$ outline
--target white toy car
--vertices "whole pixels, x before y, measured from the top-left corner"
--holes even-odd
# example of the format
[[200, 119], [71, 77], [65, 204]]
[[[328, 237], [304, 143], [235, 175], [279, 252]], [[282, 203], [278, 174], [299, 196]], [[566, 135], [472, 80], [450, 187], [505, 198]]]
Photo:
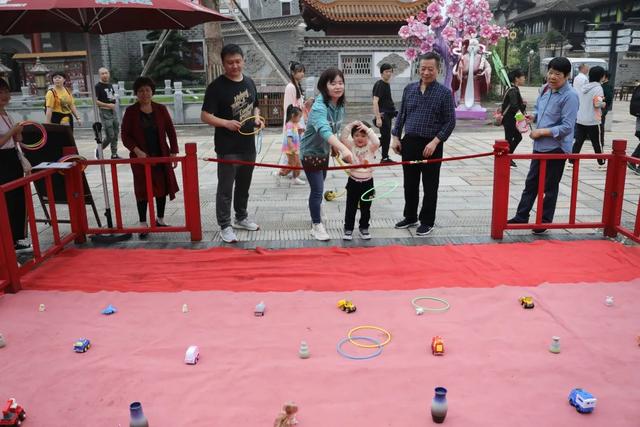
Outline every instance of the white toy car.
[[199, 359], [199, 347], [195, 345], [193, 345], [189, 347], [188, 348], [185, 355], [185, 364], [189, 364], [193, 365], [197, 364], [197, 363]]

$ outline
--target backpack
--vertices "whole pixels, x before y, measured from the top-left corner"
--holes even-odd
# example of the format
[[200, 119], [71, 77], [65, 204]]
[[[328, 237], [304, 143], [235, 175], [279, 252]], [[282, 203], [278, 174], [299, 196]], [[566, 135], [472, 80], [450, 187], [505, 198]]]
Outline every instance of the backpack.
[[[54, 106], [58, 101], [58, 96], [55, 90], [50, 88], [50, 89], [47, 90], [47, 94], [48, 92], [52, 92], [54, 99]], [[46, 109], [47, 111], [46, 102], [46, 94], [45, 92], [44, 110], [45, 116], [46, 114]], [[65, 89], [70, 96], [71, 96], [71, 93], [68, 88], [65, 87]]]
[[640, 85], [635, 88], [630, 101], [630, 111], [629, 109], [630, 114], [636, 117], [640, 117]]

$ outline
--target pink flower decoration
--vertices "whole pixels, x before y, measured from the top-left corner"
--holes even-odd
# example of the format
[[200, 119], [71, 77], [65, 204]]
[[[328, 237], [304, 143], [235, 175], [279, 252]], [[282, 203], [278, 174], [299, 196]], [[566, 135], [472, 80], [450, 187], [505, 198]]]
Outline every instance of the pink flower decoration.
[[422, 11], [417, 15], [417, 20], [421, 22], [425, 22], [427, 20], [428, 16], [426, 12]]
[[418, 54], [415, 48], [410, 48], [405, 51], [405, 55], [410, 62], [414, 61], [417, 58]]
[[487, 25], [484, 26], [483, 25], [480, 31], [480, 36], [484, 38], [490, 38], [493, 34], [494, 32], [492, 27]]
[[429, 52], [433, 50], [433, 44], [426, 41], [423, 41], [420, 45], [420, 52], [423, 53]]
[[462, 7], [457, 3], [452, 3], [447, 9], [447, 13], [450, 17], [455, 18], [459, 17], [462, 13]]
[[442, 30], [442, 35], [446, 40], [451, 41], [455, 40], [457, 33], [455, 29], [455, 28], [448, 26]]
[[441, 11], [440, 5], [436, 2], [432, 2], [427, 8], [427, 16], [429, 17], [433, 17], [439, 15], [440, 15]]
[[464, 0], [464, 4], [466, 7], [470, 7], [473, 6], [474, 2], [474, 0]]
[[402, 39], [406, 39], [410, 37], [412, 34], [412, 33], [408, 25], [405, 25], [401, 27], [398, 33], [398, 34]]
[[416, 21], [411, 27], [412, 33], [418, 38], [422, 40], [423, 39], [429, 34], [429, 27], [424, 24], [420, 22]]
[[445, 20], [444, 19], [441, 15], [437, 15], [437, 16], [431, 18], [430, 24], [432, 29], [433, 30], [434, 30], [441, 27], [443, 25], [444, 25]]

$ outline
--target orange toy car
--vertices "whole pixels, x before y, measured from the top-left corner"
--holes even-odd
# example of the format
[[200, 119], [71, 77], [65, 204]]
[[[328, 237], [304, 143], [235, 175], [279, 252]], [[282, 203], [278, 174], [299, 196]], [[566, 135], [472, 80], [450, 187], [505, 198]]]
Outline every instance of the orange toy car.
[[444, 355], [444, 343], [442, 337], [438, 336], [436, 336], [432, 338], [432, 340], [431, 347], [433, 356], [434, 355]]

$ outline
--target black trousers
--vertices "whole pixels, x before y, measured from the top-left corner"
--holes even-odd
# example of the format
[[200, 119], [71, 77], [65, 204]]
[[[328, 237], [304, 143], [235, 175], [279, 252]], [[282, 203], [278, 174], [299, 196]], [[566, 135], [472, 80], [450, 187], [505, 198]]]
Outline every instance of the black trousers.
[[344, 228], [346, 230], [353, 231], [354, 227], [356, 214], [359, 206], [360, 210], [360, 214], [359, 229], [367, 229], [369, 228], [371, 201], [366, 202], [361, 200], [363, 194], [368, 191], [365, 199], [374, 198], [375, 196], [374, 191], [369, 191], [375, 187], [373, 178], [366, 181], [357, 181], [350, 177], [349, 178], [346, 187], [347, 192], [346, 201], [345, 223]]
[[[587, 126], [579, 124], [576, 124], [575, 133], [575, 140], [573, 146], [572, 152], [575, 154], [580, 152], [585, 140], [588, 138], [591, 142], [595, 153], [602, 153], [602, 147], [600, 137], [600, 126], [598, 125]], [[603, 165], [606, 161], [599, 159], [597, 164]], [[573, 164], [572, 160], [569, 162]]]
[[[6, 198], [7, 206], [12, 233], [14, 243], [25, 238], [26, 234], [25, 226], [26, 222], [26, 209], [24, 191], [22, 187], [16, 189], [6, 193]], [[23, 177], [24, 173], [22, 165], [19, 159], [17, 149], [0, 149], [0, 184], [5, 184]]]
[[[542, 221], [545, 223], [551, 223], [553, 219], [559, 190], [559, 184], [563, 173], [565, 162], [564, 158], [559, 160], [547, 160]], [[517, 211], [515, 218], [521, 222], [528, 222], [530, 212], [537, 197], [538, 190], [539, 170], [540, 160], [532, 160], [526, 180], [525, 185]], [[559, 148], [546, 153], [564, 153]], [[542, 153], [534, 150], [534, 154]]]
[[[160, 218], [164, 218], [165, 209], [166, 205], [166, 196], [162, 197], [155, 197], [156, 203], [156, 217]], [[137, 208], [139, 216], [139, 222], [146, 222], [147, 211], [148, 201], [137, 201]]]
[[61, 124], [63, 118], [67, 117], [69, 121], [69, 125], [73, 131], [74, 126], [73, 117], [73, 115], [69, 113], [65, 114], [56, 112], [52, 112], [51, 122], [55, 124]]
[[600, 141], [604, 152], [605, 141], [604, 137], [605, 131], [605, 127], [607, 111], [603, 111], [602, 116], [600, 128]]
[[[422, 224], [433, 226], [435, 222], [441, 162], [426, 164], [403, 165], [403, 177], [405, 204], [403, 214], [405, 219], [414, 222], [417, 220]], [[409, 136], [405, 136], [402, 140], [402, 161], [415, 160], [424, 160], [422, 153], [427, 144], [431, 139]], [[443, 143], [439, 143], [430, 159], [441, 159], [443, 155]], [[419, 200], [420, 181], [422, 181], [424, 194], [422, 206], [419, 216], [417, 215]]]
[[381, 113], [382, 125], [380, 128], [381, 136], [380, 140], [381, 148], [382, 159], [388, 158], [390, 145], [391, 133], [392, 120], [394, 116], [393, 113]]
[[509, 117], [505, 117], [503, 120], [503, 125], [505, 134], [505, 138], [509, 144], [509, 153], [513, 153], [519, 144], [522, 140], [522, 133], [516, 128], [515, 118]]

